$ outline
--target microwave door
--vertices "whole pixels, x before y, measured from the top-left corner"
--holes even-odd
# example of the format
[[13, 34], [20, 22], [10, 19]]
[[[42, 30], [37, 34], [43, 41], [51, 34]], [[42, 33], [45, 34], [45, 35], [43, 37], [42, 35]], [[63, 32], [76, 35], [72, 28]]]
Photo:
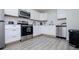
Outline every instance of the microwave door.
[[26, 11], [21, 11], [23, 10], [19, 11], [19, 17], [30, 19], [30, 13]]

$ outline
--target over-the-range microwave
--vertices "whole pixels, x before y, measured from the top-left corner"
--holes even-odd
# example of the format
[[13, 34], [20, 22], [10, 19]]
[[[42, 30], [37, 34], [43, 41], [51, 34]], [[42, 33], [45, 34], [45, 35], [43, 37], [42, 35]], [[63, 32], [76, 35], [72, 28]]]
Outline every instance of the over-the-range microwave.
[[19, 17], [30, 19], [30, 12], [28, 12], [23, 10], [19, 10]]

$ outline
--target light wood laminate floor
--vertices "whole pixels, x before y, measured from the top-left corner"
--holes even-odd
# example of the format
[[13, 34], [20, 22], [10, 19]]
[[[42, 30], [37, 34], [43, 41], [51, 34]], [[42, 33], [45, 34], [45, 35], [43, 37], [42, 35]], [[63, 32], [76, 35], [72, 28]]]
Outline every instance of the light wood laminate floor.
[[77, 50], [77, 48], [75, 48], [69, 45], [67, 41], [63, 39], [56, 38], [45, 36], [38, 36], [40, 37], [36, 37], [32, 39], [21, 42], [16, 43], [7, 45], [5, 49], [3, 50]]

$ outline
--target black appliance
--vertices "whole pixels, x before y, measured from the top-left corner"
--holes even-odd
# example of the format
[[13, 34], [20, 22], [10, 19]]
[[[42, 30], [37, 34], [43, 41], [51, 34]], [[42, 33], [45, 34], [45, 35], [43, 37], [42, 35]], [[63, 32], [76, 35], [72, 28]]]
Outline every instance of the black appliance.
[[16, 24], [25, 25], [29, 25], [27, 21], [20, 21]]
[[33, 25], [27, 23], [29, 22], [24, 21], [20, 21], [16, 24], [20, 24], [21, 26], [21, 40], [19, 41], [22, 41], [33, 38]]
[[14, 22], [13, 21], [9, 21], [8, 24], [14, 24]]
[[70, 29], [69, 32], [69, 41], [70, 45], [75, 46], [73, 47], [79, 48], [79, 30], [74, 30]]
[[33, 25], [21, 25], [21, 36], [24, 36], [33, 34]]
[[25, 11], [23, 10], [19, 10], [19, 17], [24, 18], [30, 19], [30, 12]]

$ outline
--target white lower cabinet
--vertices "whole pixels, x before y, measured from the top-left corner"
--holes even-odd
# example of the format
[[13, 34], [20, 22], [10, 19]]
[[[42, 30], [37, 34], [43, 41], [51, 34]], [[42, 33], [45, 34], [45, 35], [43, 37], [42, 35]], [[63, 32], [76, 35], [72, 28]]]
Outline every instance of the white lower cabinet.
[[51, 25], [52, 26], [45, 26], [41, 25], [43, 26], [33, 26], [33, 36], [38, 36], [36, 35], [44, 34], [56, 36], [56, 27]]
[[67, 28], [65, 27], [63, 27], [62, 30], [62, 37], [66, 37], [67, 33], [65, 32], [67, 32]]
[[52, 25], [48, 26], [50, 25], [46, 26], [42, 26], [41, 30], [42, 28], [42, 31], [43, 34], [51, 35], [55, 36], [56, 34], [56, 27]]
[[5, 25], [5, 43], [10, 43], [21, 39], [21, 30], [20, 25]]
[[41, 26], [33, 26], [33, 36], [36, 36], [42, 34], [41, 30]]

